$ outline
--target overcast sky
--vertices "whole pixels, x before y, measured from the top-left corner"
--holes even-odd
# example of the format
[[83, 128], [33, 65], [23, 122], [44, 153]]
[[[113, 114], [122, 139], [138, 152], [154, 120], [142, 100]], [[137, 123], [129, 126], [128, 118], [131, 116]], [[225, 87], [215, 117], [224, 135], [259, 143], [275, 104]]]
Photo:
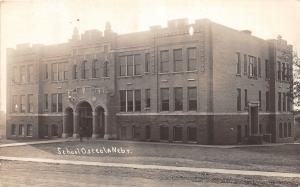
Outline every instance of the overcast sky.
[[[66, 42], [71, 37], [74, 26], [79, 27], [81, 33], [86, 30], [93, 29], [103, 30], [106, 22], [110, 22], [114, 31], [118, 33], [125, 33], [137, 31], [146, 30], [153, 25], [159, 25], [166, 26], [167, 20], [179, 18], [189, 18], [191, 23], [196, 19], [203, 18], [207, 18], [215, 22], [240, 30], [246, 29], [251, 30], [254, 35], [264, 39], [268, 39], [275, 38], [280, 35], [296, 48], [300, 54], [300, 0], [122, 0], [34, 0], [4, 0], [0, 0], [1, 6], [1, 57], [2, 73], [1, 71], [2, 82], [5, 81], [5, 60], [6, 48], [15, 48], [16, 44], [23, 43], [36, 43], [49, 44]], [[5, 103], [5, 84], [2, 83], [2, 99], [4, 105]]]

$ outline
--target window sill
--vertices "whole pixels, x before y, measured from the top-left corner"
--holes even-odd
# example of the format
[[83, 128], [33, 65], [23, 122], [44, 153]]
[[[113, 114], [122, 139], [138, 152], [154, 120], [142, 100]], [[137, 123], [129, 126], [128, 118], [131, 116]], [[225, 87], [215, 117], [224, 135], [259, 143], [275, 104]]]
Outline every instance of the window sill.
[[135, 75], [131, 76], [120, 76], [116, 77], [119, 79], [126, 78], [124, 79], [128, 78], [132, 78], [143, 77], [143, 75]]
[[198, 143], [195, 139], [195, 141], [188, 140], [187, 143], [193, 144], [197, 144]]
[[51, 81], [51, 83], [61, 83], [68, 82], [68, 80], [65, 80], [61, 81]]
[[183, 140], [174, 140], [171, 142], [176, 143], [183, 143]]
[[236, 77], [241, 77], [241, 74], [236, 74]]
[[191, 71], [187, 71], [173, 72], [161, 72], [157, 74], [161, 75], [165, 75], [176, 74], [181, 74], [192, 73], [196, 73], [199, 71], [197, 70], [193, 70]]

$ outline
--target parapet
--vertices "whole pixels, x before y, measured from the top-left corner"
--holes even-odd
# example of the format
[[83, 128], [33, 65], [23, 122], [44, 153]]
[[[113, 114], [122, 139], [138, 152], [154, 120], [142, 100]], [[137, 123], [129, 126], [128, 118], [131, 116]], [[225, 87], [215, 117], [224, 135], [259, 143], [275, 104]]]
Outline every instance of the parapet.
[[177, 19], [168, 21], [168, 28], [178, 28], [186, 26], [189, 24], [188, 21], [188, 19], [186, 18], [182, 18], [184, 19]]

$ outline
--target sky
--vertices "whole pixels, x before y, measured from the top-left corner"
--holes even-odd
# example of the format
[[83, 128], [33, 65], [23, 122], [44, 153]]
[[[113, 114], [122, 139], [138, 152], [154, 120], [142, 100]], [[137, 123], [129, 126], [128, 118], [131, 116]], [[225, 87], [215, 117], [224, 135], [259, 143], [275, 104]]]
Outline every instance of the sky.
[[207, 18], [215, 22], [240, 30], [251, 30], [253, 35], [265, 39], [270, 39], [275, 38], [280, 35], [295, 47], [293, 48], [300, 54], [300, 12], [300, 0], [0, 0], [0, 17], [1, 71], [1, 109], [5, 111], [5, 104], [6, 98], [5, 94], [6, 60], [6, 48], [15, 48], [17, 44], [24, 43], [39, 44], [51, 44], [67, 42], [71, 37], [74, 26], [78, 27], [81, 33], [90, 29], [98, 29], [103, 31], [107, 21], [111, 23], [113, 31], [119, 34], [146, 30], [153, 25], [157, 25], [166, 26], [168, 20], [180, 18], [188, 18], [191, 24], [195, 19]]

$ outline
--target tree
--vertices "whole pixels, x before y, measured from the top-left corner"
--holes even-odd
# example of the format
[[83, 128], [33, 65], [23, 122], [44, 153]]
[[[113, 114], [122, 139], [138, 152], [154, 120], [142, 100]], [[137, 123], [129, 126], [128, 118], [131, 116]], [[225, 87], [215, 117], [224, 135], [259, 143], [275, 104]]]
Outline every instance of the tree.
[[293, 109], [298, 110], [299, 110], [300, 104], [300, 59], [296, 52], [294, 52], [293, 55], [293, 79], [291, 79], [291, 85], [292, 85], [291, 89], [291, 93], [293, 101], [292, 103], [294, 104], [295, 108]]

